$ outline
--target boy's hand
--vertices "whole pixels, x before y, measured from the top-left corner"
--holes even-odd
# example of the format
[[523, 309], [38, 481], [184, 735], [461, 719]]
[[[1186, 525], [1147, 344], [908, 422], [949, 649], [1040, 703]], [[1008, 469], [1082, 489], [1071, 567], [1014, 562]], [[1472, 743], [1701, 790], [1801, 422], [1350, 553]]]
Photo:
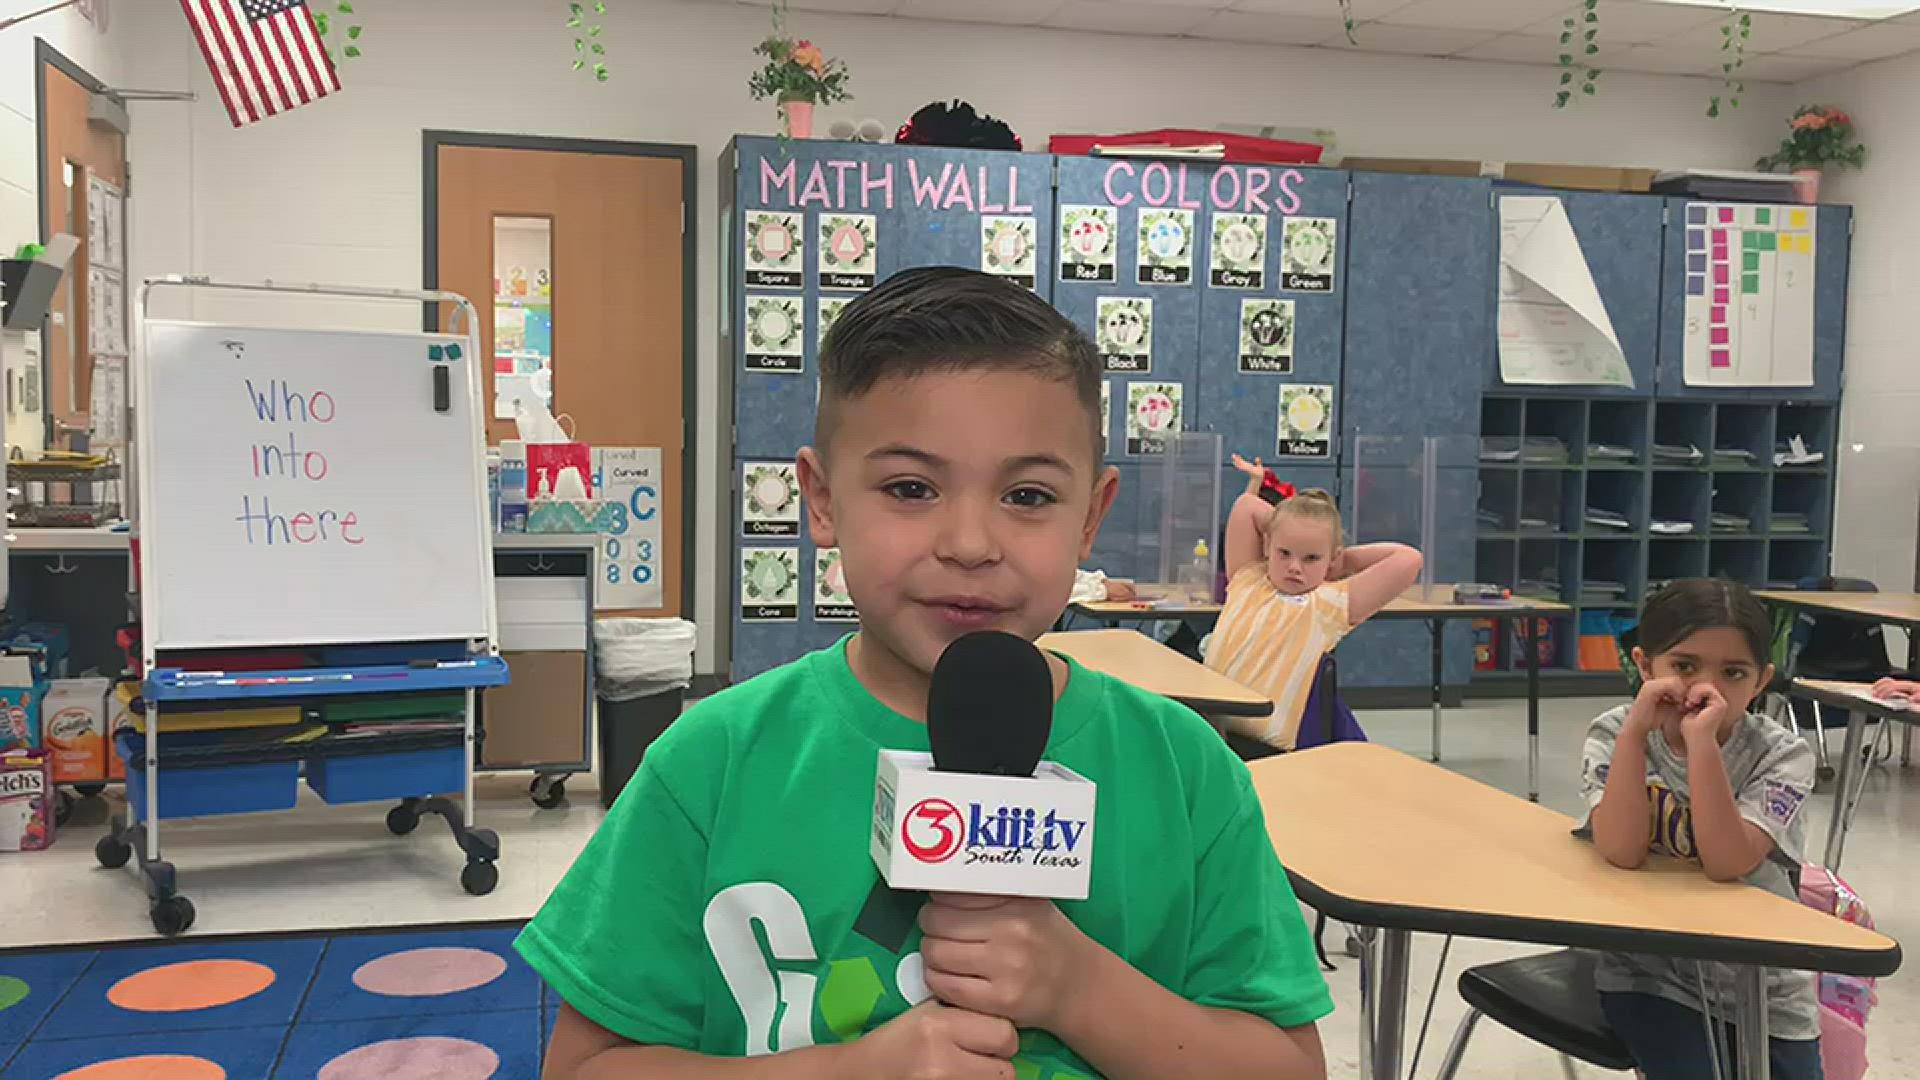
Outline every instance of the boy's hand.
[[1687, 694], [1685, 682], [1678, 677], [1668, 676], [1645, 681], [1630, 708], [1623, 730], [1623, 735], [1631, 734], [1643, 740], [1654, 731], [1668, 728], [1680, 718]]
[[1701, 682], [1693, 686], [1687, 693], [1682, 709], [1680, 724], [1681, 734], [1690, 743], [1699, 737], [1717, 741], [1717, 732], [1727, 713], [1728, 704], [1724, 697], [1711, 683]]
[[930, 1001], [918, 1005], [848, 1045], [855, 1056], [853, 1074], [862, 1077], [884, 1077], [902, 1080], [1013, 1080], [1015, 1072], [1009, 1061], [1018, 1051], [1018, 1035], [1012, 1021]]
[[924, 935], [921, 947], [927, 988], [944, 1003], [1006, 1019], [1023, 1028], [1052, 1029], [1058, 1012], [1077, 977], [1090, 941], [1051, 900], [1042, 899], [933, 893], [918, 917]]
[[1871, 692], [1874, 697], [1882, 699], [1901, 698], [1912, 700], [1920, 699], [1920, 683], [1911, 682], [1890, 677], [1885, 677], [1873, 684]]

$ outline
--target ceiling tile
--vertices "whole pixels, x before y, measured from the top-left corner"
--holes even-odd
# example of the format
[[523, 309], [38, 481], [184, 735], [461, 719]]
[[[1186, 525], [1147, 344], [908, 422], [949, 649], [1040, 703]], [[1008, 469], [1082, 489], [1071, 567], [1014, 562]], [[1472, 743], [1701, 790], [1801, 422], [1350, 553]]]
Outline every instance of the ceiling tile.
[[894, 9], [894, 14], [915, 18], [1023, 26], [1038, 24], [1061, 6], [1061, 0], [899, 0]]
[[[1229, 7], [1233, 10], [1263, 14], [1279, 14], [1323, 18], [1331, 16], [1338, 21], [1340, 16], [1339, 0], [1223, 0], [1215, 6]], [[1351, 15], [1357, 22], [1379, 18], [1405, 7], [1416, 0], [1351, 0]]]
[[1862, 61], [1875, 60], [1900, 55], [1920, 49], [1920, 23], [1882, 22], [1782, 50], [1794, 56]]
[[1630, 48], [1614, 57], [1609, 65], [1611, 69], [1660, 74], [1719, 75], [1717, 56], [1697, 48], [1668, 45], [1643, 45]]
[[1511, 32], [1567, 10], [1566, 0], [1473, 0], [1470, 4], [1457, 0], [1417, 0], [1382, 17], [1379, 21], [1398, 26]]
[[1561, 51], [1557, 37], [1509, 34], [1479, 44], [1454, 54], [1457, 58], [1523, 63], [1556, 65]]
[[[1722, 17], [1721, 13], [1708, 9], [1668, 3], [1652, 3], [1641, 0], [1606, 0], [1597, 7], [1601, 44], [1632, 45], [1659, 43], [1674, 34], [1710, 24], [1717, 26]], [[1522, 29], [1526, 34], [1558, 37], [1562, 30], [1564, 17], [1581, 9], [1577, 4], [1566, 10]]]
[[[1854, 29], [1860, 25], [1858, 21], [1754, 12], [1745, 50], [1749, 55], [1784, 51]], [[1662, 43], [1680, 47], [1704, 48], [1718, 51], [1724, 37], [1721, 32], [1725, 17], [1723, 12], [1707, 24], [1664, 38]]]
[[1428, 56], [1447, 56], [1488, 41], [1497, 36], [1495, 31], [1466, 29], [1445, 29], [1399, 26], [1375, 22], [1356, 27], [1353, 35], [1357, 45], [1348, 41], [1344, 33], [1322, 44], [1342, 50]]
[[1836, 71], [1849, 65], [1850, 61], [1844, 59], [1824, 58], [1808, 58], [1785, 54], [1770, 54], [1748, 57], [1741, 68], [1743, 80], [1752, 82], [1795, 83]]
[[1323, 18], [1231, 11], [1213, 13], [1189, 32], [1193, 36], [1226, 41], [1306, 45], [1317, 44], [1336, 37], [1344, 38], [1344, 26], [1338, 18]]
[[1183, 35], [1210, 16], [1205, 8], [1161, 3], [1145, 3], [1128, 0], [1067, 0], [1042, 24], [1051, 27], [1113, 33], [1149, 35]]

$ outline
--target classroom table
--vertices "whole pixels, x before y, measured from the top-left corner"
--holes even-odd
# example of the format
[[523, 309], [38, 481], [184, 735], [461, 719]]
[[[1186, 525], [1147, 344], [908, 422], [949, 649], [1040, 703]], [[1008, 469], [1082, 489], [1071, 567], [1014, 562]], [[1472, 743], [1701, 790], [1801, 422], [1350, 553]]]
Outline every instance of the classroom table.
[[1768, 1074], [1764, 966], [1867, 976], [1888, 976], [1900, 966], [1901, 946], [1891, 939], [1752, 886], [1711, 882], [1697, 866], [1657, 857], [1638, 872], [1612, 868], [1591, 844], [1571, 837], [1574, 819], [1378, 744], [1338, 743], [1248, 763], [1271, 840], [1300, 899], [1329, 917], [1363, 927], [1361, 1073], [1373, 1080], [1398, 1080], [1401, 1068], [1413, 931], [1737, 964], [1739, 1055], [1745, 1080], [1764, 1080]]
[[1431, 761], [1440, 762], [1444, 650], [1444, 625], [1448, 620], [1490, 618], [1499, 623], [1516, 618], [1521, 620], [1527, 660], [1528, 799], [1538, 801], [1539, 731], [1539, 660], [1536, 618], [1572, 616], [1573, 608], [1558, 602], [1525, 598], [1479, 602], [1463, 601], [1447, 603], [1413, 599], [1399, 596], [1373, 615], [1369, 621], [1426, 619], [1431, 631]]
[[1223, 605], [1210, 603], [1200, 604], [1183, 602], [1176, 604], [1140, 600], [1136, 601], [1092, 601], [1071, 603], [1067, 609], [1069, 614], [1098, 621], [1111, 629], [1125, 622], [1190, 621], [1212, 621], [1220, 615]]
[[1174, 699], [1209, 717], [1237, 716], [1258, 717], [1272, 714], [1272, 700], [1135, 631], [1122, 629], [1052, 632], [1039, 638], [1037, 645], [1070, 657], [1091, 670], [1102, 672], [1142, 689]]
[[1864, 758], [1864, 730], [1867, 719], [1897, 722], [1910, 726], [1920, 723], [1920, 701], [1909, 710], [1874, 700], [1869, 695], [1871, 684], [1813, 679], [1794, 679], [1792, 685], [1794, 694], [1846, 712], [1849, 718], [1837, 776], [1838, 789], [1822, 862], [1830, 869], [1839, 869], [1853, 814], [1864, 791], [1867, 770]]

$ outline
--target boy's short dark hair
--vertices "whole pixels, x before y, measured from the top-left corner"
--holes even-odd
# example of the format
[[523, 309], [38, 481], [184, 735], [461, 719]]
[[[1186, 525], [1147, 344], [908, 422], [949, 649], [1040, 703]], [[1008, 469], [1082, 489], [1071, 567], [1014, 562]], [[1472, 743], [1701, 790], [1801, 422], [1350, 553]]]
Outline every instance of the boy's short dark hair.
[[1087, 335], [1031, 290], [1006, 279], [970, 269], [942, 266], [902, 270], [844, 307], [821, 345], [821, 389], [814, 444], [824, 448], [834, 430], [838, 405], [868, 392], [883, 379], [928, 373], [979, 370], [1021, 371], [1071, 385], [1084, 408], [1097, 466], [1101, 460], [1105, 423], [1100, 407], [1102, 373], [1097, 349]]
[[1639, 645], [1651, 659], [1665, 653], [1699, 630], [1727, 628], [1738, 631], [1751, 649], [1756, 666], [1763, 668], [1771, 662], [1773, 623], [1765, 607], [1743, 583], [1717, 578], [1690, 578], [1673, 581], [1645, 600], [1637, 630]]

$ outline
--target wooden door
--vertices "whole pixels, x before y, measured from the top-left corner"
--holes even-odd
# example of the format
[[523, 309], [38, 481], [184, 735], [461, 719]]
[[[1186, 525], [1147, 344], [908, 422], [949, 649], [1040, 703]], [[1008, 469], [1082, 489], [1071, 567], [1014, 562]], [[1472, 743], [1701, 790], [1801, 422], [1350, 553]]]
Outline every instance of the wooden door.
[[[631, 615], [681, 615], [690, 604], [683, 595], [682, 552], [687, 418], [684, 414], [687, 268], [683, 265], [684, 165], [679, 157], [444, 144], [435, 146], [437, 287], [462, 294], [480, 307], [483, 355], [497, 360], [487, 366], [486, 400], [492, 416], [498, 365], [493, 307], [540, 299], [540, 283], [528, 282], [526, 294], [514, 294], [514, 282], [503, 280], [498, 249], [516, 227], [544, 239], [549, 268], [551, 409], [556, 416], [571, 417], [575, 438], [598, 447], [658, 447], [662, 452], [661, 551], [662, 606]], [[516, 437], [514, 420], [495, 416], [489, 423], [489, 442]]]
[[[126, 190], [127, 169], [125, 139], [117, 130], [88, 123], [90, 88], [59, 65], [44, 62], [40, 67], [43, 95], [41, 133], [44, 149], [41, 194], [49, 238], [65, 231], [81, 241], [55, 298], [46, 348], [46, 411], [50, 418], [54, 445], [64, 447], [68, 431], [87, 432], [95, 351], [89, 333], [96, 303], [119, 303], [116, 324], [125, 329], [126, 310], [119, 293], [95, 297], [90, 283], [94, 267], [89, 250], [95, 240], [89, 221], [89, 196], [93, 180], [104, 180], [123, 194]], [[121, 255], [117, 270], [124, 283], [125, 256]], [[125, 224], [123, 215], [113, 225]], [[114, 250], [125, 251], [123, 242]]]

